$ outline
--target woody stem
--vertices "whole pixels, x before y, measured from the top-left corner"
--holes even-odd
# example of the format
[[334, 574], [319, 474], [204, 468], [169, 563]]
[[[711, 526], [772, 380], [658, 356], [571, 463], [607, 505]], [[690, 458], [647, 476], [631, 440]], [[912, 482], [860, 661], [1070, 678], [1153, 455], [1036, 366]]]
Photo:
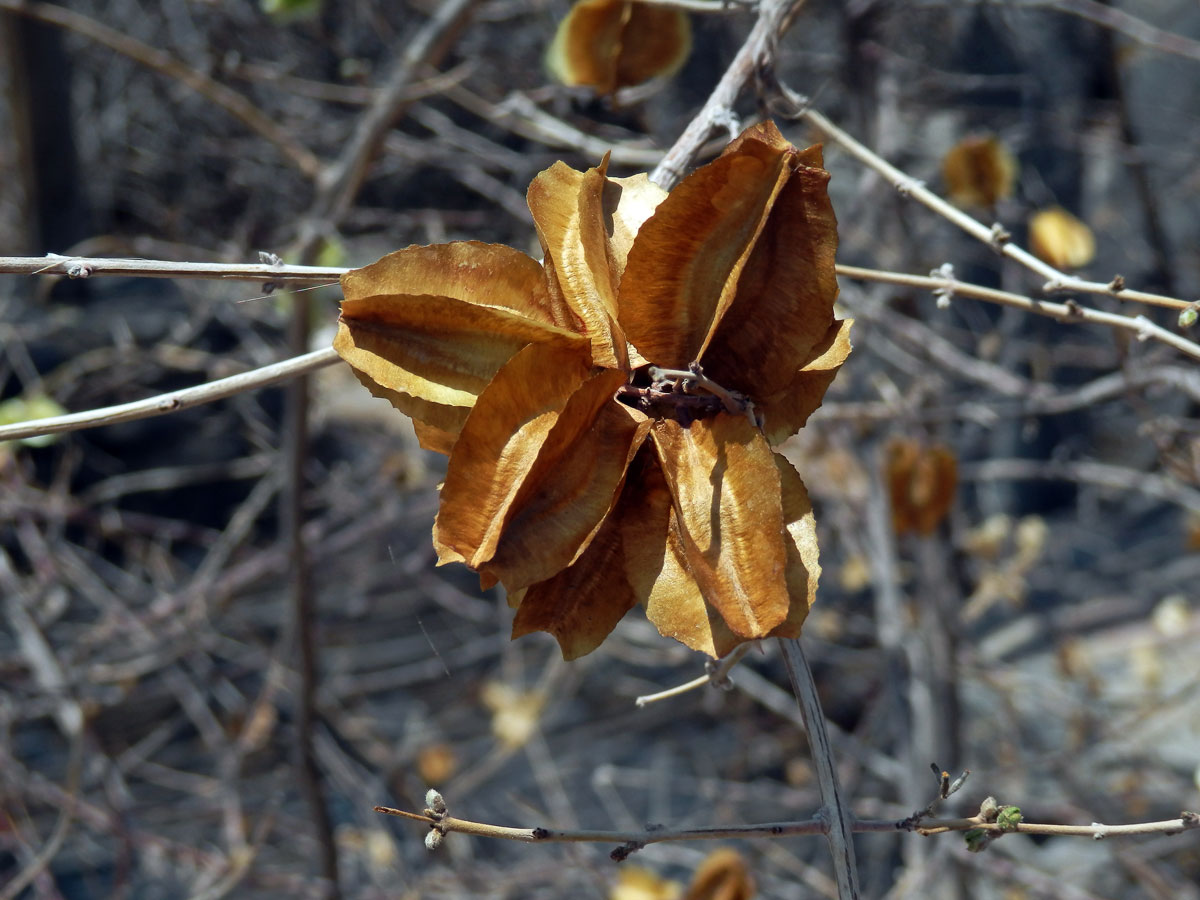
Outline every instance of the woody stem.
[[694, 385], [719, 398], [728, 412], [735, 415], [748, 414], [750, 403], [746, 398], [737, 396], [703, 374], [697, 365], [694, 370], [684, 370], [655, 367], [651, 367], [650, 372], [651, 377], [655, 382], [669, 381], [676, 385], [687, 386], [682, 388], [686, 392], [690, 392], [689, 388]]

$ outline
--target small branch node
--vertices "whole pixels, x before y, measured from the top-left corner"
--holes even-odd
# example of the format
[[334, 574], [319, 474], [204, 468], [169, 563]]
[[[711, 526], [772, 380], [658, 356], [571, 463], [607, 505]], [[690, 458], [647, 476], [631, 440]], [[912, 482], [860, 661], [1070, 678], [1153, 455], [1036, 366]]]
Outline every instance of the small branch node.
[[[259, 250], [258, 255], [259, 259], [262, 264], [271, 266], [273, 268], [283, 268], [283, 261], [280, 256], [272, 252]], [[279, 286], [276, 282], [272, 282], [268, 281], [263, 283], [261, 287], [264, 294], [268, 295], [273, 293]]]
[[90, 277], [93, 273], [93, 268], [87, 264], [81, 261], [76, 261], [69, 264], [66, 269], [67, 276], [72, 279], [81, 279]]
[[442, 795], [435, 789], [430, 788], [426, 793], [425, 800], [427, 808], [425, 812], [431, 819], [439, 820], [446, 816], [448, 810], [447, 805]]
[[933, 293], [936, 299], [936, 305], [938, 309], [945, 309], [949, 307], [958, 285], [953, 265], [947, 262], [930, 272], [930, 277], [943, 280], [944, 285], [934, 288]]
[[1091, 838], [1095, 841], [1099, 841], [1105, 839], [1107, 836], [1104, 830], [1105, 827], [1102, 823], [1094, 822], [1090, 824], [1094, 831]]
[[1001, 832], [1016, 831], [1023, 820], [1023, 816], [1019, 807], [1011, 805], [1000, 808], [996, 818], [996, 823]]
[[716, 128], [720, 128], [727, 131], [731, 140], [735, 139], [742, 131], [742, 127], [740, 119], [730, 107], [721, 107], [713, 112], [711, 119], [712, 125]]
[[636, 841], [629, 841], [614, 849], [610, 854], [610, 859], [618, 863], [622, 862], [629, 858], [632, 854], [644, 848], [646, 844]]
[[942, 800], [954, 794], [962, 788], [972, 771], [967, 768], [950, 784], [946, 792], [942, 797]]
[[1001, 223], [997, 222], [991, 226], [989, 234], [989, 243], [997, 252], [1001, 252], [1004, 246], [1012, 241], [1012, 234]]
[[1124, 278], [1121, 274], [1116, 274], [1109, 283], [1107, 287], [1112, 293], [1119, 293], [1126, 289], [1126, 283]]
[[1064, 305], [1065, 305], [1068, 317], [1073, 318], [1083, 318], [1083, 308], [1074, 297], [1065, 301]]
[[1068, 284], [1061, 278], [1054, 278], [1043, 283], [1042, 290], [1044, 294], [1054, 294], [1069, 289]]
[[733, 681], [729, 676], [727, 671], [722, 670], [717, 661], [711, 660], [707, 660], [704, 666], [706, 675], [708, 676], [708, 683], [714, 687], [724, 691], [730, 691], [734, 686]]
[[1150, 338], [1155, 328], [1154, 324], [1148, 318], [1143, 315], [1139, 315], [1134, 320], [1137, 330], [1136, 337], [1139, 342], [1144, 342]]
[[925, 182], [910, 176], [903, 176], [895, 180], [894, 187], [901, 196], [906, 198], [911, 196], [915, 192], [923, 190], [926, 186]]

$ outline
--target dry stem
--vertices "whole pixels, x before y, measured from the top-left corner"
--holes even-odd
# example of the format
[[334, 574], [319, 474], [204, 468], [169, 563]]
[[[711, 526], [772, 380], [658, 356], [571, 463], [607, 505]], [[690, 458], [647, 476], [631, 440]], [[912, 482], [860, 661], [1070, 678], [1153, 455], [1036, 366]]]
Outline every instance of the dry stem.
[[[541, 827], [508, 827], [437, 814], [427, 809], [423, 815], [385, 806], [375, 806], [376, 812], [420, 822], [444, 834], [461, 833], [483, 837], [532, 843], [551, 842], [611, 843], [636, 846], [675, 841], [764, 838], [827, 834], [832, 826], [822, 814], [801, 820], [726, 826], [702, 826], [690, 828], [658, 828], [634, 831], [570, 830]], [[1200, 827], [1200, 814], [1185, 812], [1175, 819], [1117, 825], [1098, 823], [1083, 825], [1025, 822], [1008, 825], [986, 820], [980, 816], [938, 819], [909, 820], [850, 818], [849, 830], [855, 833], [891, 833], [911, 831], [925, 836], [950, 832], [962, 832], [975, 829], [992, 832], [1099, 838], [1152, 834], [1173, 835]]]

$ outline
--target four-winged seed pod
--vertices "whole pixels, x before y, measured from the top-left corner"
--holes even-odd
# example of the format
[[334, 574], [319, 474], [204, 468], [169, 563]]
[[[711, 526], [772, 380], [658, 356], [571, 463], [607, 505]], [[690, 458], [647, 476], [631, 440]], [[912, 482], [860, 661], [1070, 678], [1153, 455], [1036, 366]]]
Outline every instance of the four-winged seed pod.
[[450, 455], [433, 536], [440, 562], [462, 561], [480, 574], [483, 585], [503, 584], [516, 611], [513, 636], [541, 630], [554, 634], [568, 660], [595, 650], [625, 613], [640, 603], [659, 632], [716, 657], [762, 636], [796, 637], [814, 596], [819, 569], [814, 519], [805, 487], [788, 461], [771, 449], [803, 426], [849, 352], [849, 322], [834, 319], [836, 226], [819, 146], [797, 151], [767, 122], [748, 129], [716, 160], [698, 169], [668, 195], [644, 177], [608, 178], [605, 164], [581, 173], [559, 162], [533, 179], [527, 197], [544, 253], [542, 264], [509, 247], [472, 242], [410, 247], [343, 276], [344, 301], [335, 347], [370, 390], [413, 418], [421, 445]]

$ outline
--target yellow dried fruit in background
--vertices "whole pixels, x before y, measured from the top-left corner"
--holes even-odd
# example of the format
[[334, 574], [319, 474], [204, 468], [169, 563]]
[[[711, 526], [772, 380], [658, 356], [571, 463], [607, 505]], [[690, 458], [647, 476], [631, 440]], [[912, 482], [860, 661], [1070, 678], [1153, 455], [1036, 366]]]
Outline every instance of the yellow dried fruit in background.
[[537, 729], [547, 698], [542, 691], [520, 691], [499, 681], [491, 681], [484, 685], [481, 694], [481, 701], [492, 713], [492, 733], [508, 749], [516, 749], [527, 743]]
[[944, 157], [942, 165], [943, 175], [951, 200], [961, 206], [993, 207], [998, 201], [1011, 196], [1018, 168], [1016, 160], [1006, 147], [993, 135], [967, 137], [958, 142]]
[[437, 786], [445, 784], [454, 774], [457, 770], [458, 764], [457, 758], [452, 746], [446, 743], [435, 743], [423, 747], [418, 751], [416, 760], [418, 774], [426, 785]]
[[546, 57], [547, 67], [555, 78], [569, 86], [590, 86], [601, 94], [610, 94], [620, 88], [642, 83], [655, 77], [671, 75], [683, 65], [691, 49], [690, 24], [685, 12], [665, 6], [638, 3], [631, 0], [579, 0], [560, 24]]
[[1035, 213], [1029, 224], [1029, 239], [1032, 252], [1044, 261], [1060, 269], [1078, 268], [1091, 262], [1095, 254], [1095, 241], [1091, 229], [1079, 219], [1061, 207], [1052, 207]]
[[649, 869], [625, 863], [619, 870], [616, 883], [610, 891], [609, 900], [678, 900], [682, 892], [682, 885], [678, 882], [664, 878]]
[[756, 893], [756, 886], [745, 859], [733, 848], [721, 847], [709, 854], [697, 869], [689, 886], [684, 900], [752, 900]]

